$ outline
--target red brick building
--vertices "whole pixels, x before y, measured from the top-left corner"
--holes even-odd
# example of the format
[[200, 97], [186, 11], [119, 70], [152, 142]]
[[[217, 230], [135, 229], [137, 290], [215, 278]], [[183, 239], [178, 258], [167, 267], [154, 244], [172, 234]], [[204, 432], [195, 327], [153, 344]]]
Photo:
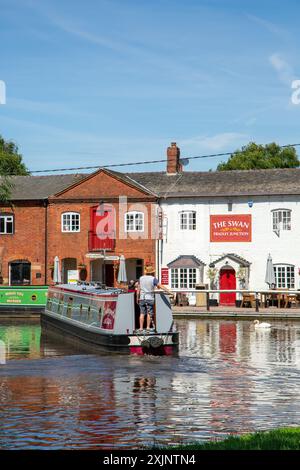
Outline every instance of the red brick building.
[[[11, 201], [5, 204], [0, 202], [0, 282], [5, 285], [46, 285], [52, 282], [54, 259], [58, 255], [61, 264], [62, 282], [68, 282], [68, 271], [77, 270], [82, 280], [106, 282], [107, 285], [116, 285], [120, 256], [124, 255], [128, 280], [139, 278], [146, 263], [159, 267], [159, 251], [156, 247], [161, 220], [159, 206], [159, 195], [169, 191], [177, 185], [177, 173], [181, 172], [180, 151], [174, 142], [167, 150], [167, 172], [123, 173], [101, 169], [91, 174], [78, 174], [39, 176], [12, 176], [13, 186]], [[170, 178], [166, 185], [164, 177]]]
[[[122, 174], [102, 169], [84, 178], [49, 198], [47, 234], [48, 232], [48, 257], [51, 263], [57, 255], [61, 261], [62, 277], [63, 282], [67, 282], [67, 271], [79, 269], [82, 279], [105, 282], [109, 285], [116, 284], [117, 270], [120, 256], [125, 255], [127, 274], [128, 279], [137, 279], [142, 273], [145, 263], [155, 264], [155, 240], [152, 236], [152, 216], [156, 209], [156, 196]], [[48, 279], [52, 268], [48, 265]]]
[[52, 282], [54, 257], [58, 256], [61, 263], [62, 281], [67, 282], [69, 270], [79, 270], [81, 279], [100, 281], [115, 285], [120, 255], [125, 256], [128, 279], [135, 279], [140, 276], [146, 263], [155, 265], [155, 238], [152, 220], [156, 220], [156, 195], [126, 175], [101, 169], [93, 174], [85, 175], [63, 175], [15, 177], [11, 203], [0, 206], [0, 279], [2, 283], [12, 285], [23, 284], [44, 285]]

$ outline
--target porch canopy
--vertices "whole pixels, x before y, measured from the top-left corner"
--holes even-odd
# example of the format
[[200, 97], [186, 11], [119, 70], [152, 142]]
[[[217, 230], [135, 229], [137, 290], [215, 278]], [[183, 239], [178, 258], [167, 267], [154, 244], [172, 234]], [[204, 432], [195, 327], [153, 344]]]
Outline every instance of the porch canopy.
[[228, 253], [224, 254], [214, 261], [208, 266], [213, 267], [217, 264], [223, 264], [228, 262], [228, 263], [232, 262], [239, 266], [247, 268], [249, 268], [251, 263], [241, 256], [234, 253]]
[[171, 262], [167, 264], [168, 268], [172, 269], [181, 268], [199, 268], [205, 266], [205, 263], [204, 263], [195, 256], [193, 255], [182, 255], [177, 258]]

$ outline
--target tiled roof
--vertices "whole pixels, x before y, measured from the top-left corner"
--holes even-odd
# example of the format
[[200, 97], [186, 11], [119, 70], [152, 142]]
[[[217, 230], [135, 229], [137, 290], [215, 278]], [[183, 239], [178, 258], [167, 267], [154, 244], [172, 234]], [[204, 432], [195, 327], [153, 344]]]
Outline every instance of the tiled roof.
[[180, 174], [172, 175], [168, 175], [163, 172], [133, 173], [127, 174], [132, 178], [144, 186], [150, 189], [161, 197], [192, 196], [207, 197], [228, 196], [244, 196], [290, 194], [300, 194], [300, 169], [278, 169], [256, 170], [213, 172], [184, 172]]
[[204, 263], [195, 256], [193, 255], [181, 255], [171, 262], [166, 265], [170, 268], [197, 268], [202, 265], [206, 265]]
[[228, 253], [223, 255], [222, 256], [210, 264], [211, 267], [217, 263], [218, 263], [223, 260], [223, 259], [228, 258], [236, 262], [242, 266], [246, 267], [250, 266], [251, 263], [242, 257], [236, 254], [232, 253]]
[[[162, 198], [175, 197], [216, 197], [223, 196], [227, 197], [236, 196], [283, 195], [300, 195], [300, 169], [271, 169], [267, 170], [256, 170], [213, 172], [184, 172], [180, 174], [169, 175], [164, 172], [157, 172], [125, 173], [109, 171], [127, 183], [134, 184], [138, 187]], [[85, 178], [88, 174], [67, 174], [63, 175], [31, 176], [16, 176], [12, 178], [14, 185], [12, 196], [12, 200], [22, 200], [43, 199], [56, 194], [70, 186], [79, 180]]]
[[[55, 194], [73, 184], [80, 179], [84, 178], [87, 175], [73, 174], [68, 174], [64, 175], [58, 174], [60, 175], [34, 176], [15, 176], [11, 178], [13, 184], [12, 195], [11, 199], [16, 201], [19, 200], [40, 200], [45, 199]], [[1, 184], [1, 177], [0, 182]]]

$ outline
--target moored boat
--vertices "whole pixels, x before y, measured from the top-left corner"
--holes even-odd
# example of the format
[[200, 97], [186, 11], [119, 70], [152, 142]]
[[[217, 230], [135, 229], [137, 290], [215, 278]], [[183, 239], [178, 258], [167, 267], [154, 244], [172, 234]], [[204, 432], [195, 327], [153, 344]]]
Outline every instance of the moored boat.
[[0, 314], [7, 314], [11, 316], [18, 316], [25, 312], [29, 313], [38, 314], [42, 313], [44, 311], [47, 299], [48, 286], [0, 286]]
[[145, 354], [162, 355], [170, 355], [178, 352], [178, 333], [174, 329], [173, 317], [169, 299], [163, 292], [155, 292], [155, 313], [154, 322], [155, 328], [141, 331], [137, 330], [135, 310], [136, 311], [134, 292], [126, 292], [120, 289], [109, 288], [105, 289], [90, 285], [58, 285], [48, 288], [48, 298], [45, 310], [42, 314], [41, 319], [43, 331], [50, 331], [62, 334], [65, 340], [76, 340], [84, 342], [86, 347], [90, 347], [92, 351], [96, 348], [141, 355]]

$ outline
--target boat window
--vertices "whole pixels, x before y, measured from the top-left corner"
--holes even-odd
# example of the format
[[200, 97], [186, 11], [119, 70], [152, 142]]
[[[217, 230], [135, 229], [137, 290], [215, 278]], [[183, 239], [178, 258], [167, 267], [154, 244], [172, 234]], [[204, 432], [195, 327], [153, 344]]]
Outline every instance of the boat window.
[[63, 309], [63, 305], [64, 305], [62, 300], [59, 300], [58, 308], [58, 312], [57, 313], [61, 314]]
[[102, 306], [99, 307], [98, 315], [98, 319], [100, 326], [102, 322], [102, 315], [103, 311]]
[[67, 315], [70, 319], [72, 316], [72, 310], [73, 302], [73, 298], [70, 297], [67, 305]]

